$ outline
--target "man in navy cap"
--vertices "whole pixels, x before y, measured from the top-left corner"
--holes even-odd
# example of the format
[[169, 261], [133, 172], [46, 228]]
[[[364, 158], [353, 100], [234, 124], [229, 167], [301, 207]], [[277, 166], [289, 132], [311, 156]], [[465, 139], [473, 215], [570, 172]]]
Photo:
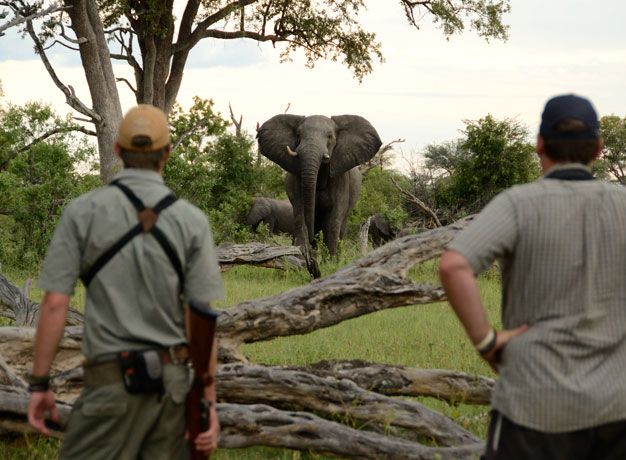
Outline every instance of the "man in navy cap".
[[[543, 113], [536, 148], [544, 175], [539, 181], [514, 187], [499, 194], [451, 244], [441, 258], [440, 277], [450, 303], [478, 352], [500, 376], [492, 395], [492, 417], [487, 440], [486, 459], [568, 459], [626, 459], [626, 385], [623, 378], [626, 362], [626, 189], [594, 179], [589, 166], [599, 156], [603, 146], [596, 111], [587, 99], [574, 95], [561, 95], [548, 100]], [[502, 330], [496, 331], [490, 324], [482, 304], [475, 277], [497, 261], [502, 271]]]

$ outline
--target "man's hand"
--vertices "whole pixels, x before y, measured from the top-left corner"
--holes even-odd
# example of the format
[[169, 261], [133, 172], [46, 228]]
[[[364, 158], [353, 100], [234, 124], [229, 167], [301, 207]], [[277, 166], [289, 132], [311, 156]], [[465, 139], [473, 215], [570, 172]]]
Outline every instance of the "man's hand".
[[36, 430], [46, 436], [49, 436], [49, 431], [45, 425], [45, 416], [48, 411], [50, 414], [50, 418], [55, 422], [59, 423], [59, 418], [53, 391], [36, 391], [31, 394], [28, 410], [28, 420], [30, 425]]
[[490, 366], [498, 374], [501, 360], [501, 352], [510, 340], [524, 333], [528, 330], [528, 325], [523, 325], [518, 328], [500, 331], [496, 331], [496, 343], [493, 349], [486, 353], [480, 355]]
[[218, 441], [220, 430], [219, 420], [216, 409], [215, 404], [212, 404], [210, 411], [210, 429], [199, 434], [194, 441], [197, 450], [207, 455], [211, 454], [215, 450], [217, 449]]

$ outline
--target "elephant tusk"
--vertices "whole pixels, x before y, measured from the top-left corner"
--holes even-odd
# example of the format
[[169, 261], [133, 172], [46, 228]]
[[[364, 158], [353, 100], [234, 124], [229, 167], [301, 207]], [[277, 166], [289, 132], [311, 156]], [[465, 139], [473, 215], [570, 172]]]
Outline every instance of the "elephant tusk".
[[327, 152], [325, 155], [324, 153], [322, 160], [326, 163], [330, 161], [330, 156]]
[[291, 156], [295, 157], [298, 156], [298, 153], [292, 150], [289, 145], [286, 145], [287, 153]]

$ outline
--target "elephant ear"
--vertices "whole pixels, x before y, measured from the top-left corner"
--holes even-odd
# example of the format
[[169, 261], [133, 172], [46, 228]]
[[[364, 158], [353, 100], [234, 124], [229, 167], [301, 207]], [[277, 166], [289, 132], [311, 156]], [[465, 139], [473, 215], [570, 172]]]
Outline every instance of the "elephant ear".
[[382, 143], [378, 134], [374, 127], [363, 117], [356, 115], [343, 115], [331, 117], [337, 127], [336, 136], [336, 144], [333, 152], [331, 156], [330, 167], [330, 176], [335, 177], [371, 159], [378, 151]]
[[252, 225], [256, 224], [271, 214], [271, 207], [267, 198], [259, 197], [255, 198], [254, 202], [247, 216], [246, 221], [246, 225]]
[[297, 128], [305, 118], [304, 116], [285, 114], [275, 116], [264, 122], [257, 131], [257, 136], [260, 153], [283, 168], [288, 172], [298, 176], [300, 171], [298, 159], [287, 152], [287, 145], [294, 152], [297, 146]]

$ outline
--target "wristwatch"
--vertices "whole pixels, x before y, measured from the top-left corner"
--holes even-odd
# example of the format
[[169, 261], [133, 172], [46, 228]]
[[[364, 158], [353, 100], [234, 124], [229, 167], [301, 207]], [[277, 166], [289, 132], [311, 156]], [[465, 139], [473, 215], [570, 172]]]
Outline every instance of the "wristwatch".
[[50, 375], [40, 376], [36, 376], [32, 374], [28, 374], [27, 379], [28, 384], [29, 384], [28, 388], [29, 392], [47, 392], [50, 388]]

